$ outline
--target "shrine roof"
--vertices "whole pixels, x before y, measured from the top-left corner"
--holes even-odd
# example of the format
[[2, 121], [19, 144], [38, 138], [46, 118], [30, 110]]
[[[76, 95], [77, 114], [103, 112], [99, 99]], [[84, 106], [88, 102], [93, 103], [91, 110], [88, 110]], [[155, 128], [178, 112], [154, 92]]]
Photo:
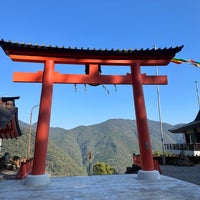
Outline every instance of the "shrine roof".
[[15, 104], [15, 100], [21, 98], [18, 96], [14, 96], [16, 97], [0, 97], [2, 101], [3, 102], [12, 101], [13, 103], [14, 104]]
[[149, 49], [142, 49], [144, 48], [138, 49], [127, 49], [129, 50], [123, 49], [98, 49], [82, 48], [84, 47], [79, 48], [75, 47], [73, 48], [69, 46], [70, 47], [61, 46], [63, 47], [48, 45], [50, 46], [27, 43], [29, 44], [8, 41], [4, 41], [2, 38], [0, 41], [0, 45], [4, 51], [8, 56], [14, 55], [37, 56], [63, 58], [69, 57], [72, 58], [91, 58], [100, 59], [104, 57], [103, 59], [124, 59], [134, 60], [141, 59], [145, 60], [150, 59], [161, 59], [159, 58], [171, 60], [175, 55], [177, 53], [183, 48], [183, 45], [181, 46], [167, 48]]
[[199, 111], [194, 121], [188, 123], [177, 127], [169, 130], [170, 132], [175, 133], [186, 133], [187, 130], [195, 129], [200, 127], [200, 111]]
[[1, 139], [10, 139], [8, 138], [14, 139], [12, 138], [18, 139], [16, 138], [22, 135], [22, 133], [20, 129], [18, 118], [18, 109], [15, 105], [15, 100], [20, 98], [19, 97], [19, 96], [15, 97], [0, 97], [0, 136]]

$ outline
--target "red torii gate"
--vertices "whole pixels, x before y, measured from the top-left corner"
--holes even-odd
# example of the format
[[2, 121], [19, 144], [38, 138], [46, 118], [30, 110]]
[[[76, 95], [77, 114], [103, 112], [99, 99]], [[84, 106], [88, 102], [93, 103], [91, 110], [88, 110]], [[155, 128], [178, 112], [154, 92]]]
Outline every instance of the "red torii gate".
[[[181, 51], [183, 46], [172, 48], [139, 50], [124, 50], [104, 49], [106, 50], [68, 48], [55, 46], [56, 47], [47, 46], [41, 45], [43, 46], [21, 43], [14, 43], [7, 41], [1, 40], [0, 45], [6, 54], [14, 61], [23, 62], [44, 63], [44, 71], [39, 71], [35, 73], [25, 72], [14, 72], [13, 82], [42, 83], [42, 87], [39, 113], [35, 144], [34, 159], [32, 173], [32, 178], [40, 177], [40, 180], [29, 184], [46, 184], [50, 181], [45, 177], [43, 183], [41, 177], [45, 175], [46, 156], [48, 147], [48, 140], [50, 121], [53, 86], [54, 83], [76, 84], [89, 84], [93, 85], [100, 84], [125, 84], [133, 86], [133, 90], [137, 125], [139, 145], [142, 169], [140, 173], [144, 172], [144, 177], [150, 177], [154, 170], [152, 150], [148, 127], [143, 88], [143, 84], [149, 85], [152, 84], [167, 84], [167, 76], [149, 76], [141, 73], [141, 66], [163, 66], [168, 65], [177, 52]], [[85, 74], [62, 74], [54, 71], [55, 64], [76, 64], [85, 65], [87, 73]], [[101, 75], [100, 70], [101, 65], [120, 66], [130, 66], [131, 70], [131, 73], [124, 75]]]

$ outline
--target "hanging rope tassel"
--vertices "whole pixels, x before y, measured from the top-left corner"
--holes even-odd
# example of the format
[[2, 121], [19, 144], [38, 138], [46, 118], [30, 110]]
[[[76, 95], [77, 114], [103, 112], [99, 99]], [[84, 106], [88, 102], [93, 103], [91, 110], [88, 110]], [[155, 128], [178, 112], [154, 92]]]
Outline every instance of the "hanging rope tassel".
[[117, 92], [117, 88], [116, 84], [114, 84], [115, 90], [115, 92]]
[[84, 84], [84, 92], [87, 92], [87, 86], [88, 85]]
[[109, 90], [107, 90], [107, 89], [102, 83], [102, 87], [106, 90], [107, 94], [110, 94]]
[[74, 89], [76, 93], [77, 91], [77, 84], [74, 84]]

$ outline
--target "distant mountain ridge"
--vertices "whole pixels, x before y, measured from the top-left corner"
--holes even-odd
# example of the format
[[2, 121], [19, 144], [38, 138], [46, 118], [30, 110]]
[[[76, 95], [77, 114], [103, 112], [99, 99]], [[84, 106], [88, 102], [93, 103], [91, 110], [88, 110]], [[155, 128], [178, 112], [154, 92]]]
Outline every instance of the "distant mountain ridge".
[[[100, 161], [108, 163], [116, 169], [118, 173], [124, 173], [127, 166], [132, 166], [132, 157], [133, 153], [139, 153], [139, 150], [137, 134], [136, 121], [127, 119], [110, 119], [101, 123], [88, 126], [81, 126], [68, 130], [61, 128], [50, 127], [49, 142], [47, 160], [47, 172], [53, 175], [63, 175], [67, 176], [72, 175], [87, 175], [88, 159], [88, 153], [92, 151], [93, 157], [93, 164]], [[20, 122], [20, 126], [23, 134], [24, 135], [17, 140], [8, 140], [3, 142], [3, 151], [9, 151], [13, 155], [26, 156], [27, 139], [27, 135], [29, 132], [29, 125], [23, 122]], [[160, 123], [156, 121], [148, 120], [148, 124], [150, 133], [153, 151], [161, 151], [162, 147], [161, 142]], [[164, 143], [177, 143], [181, 140], [182, 136], [178, 134], [173, 134], [167, 131], [175, 126], [163, 122], [162, 127], [163, 127]], [[33, 126], [31, 144], [32, 142], [32, 150], [34, 147], [34, 138], [36, 126]]]

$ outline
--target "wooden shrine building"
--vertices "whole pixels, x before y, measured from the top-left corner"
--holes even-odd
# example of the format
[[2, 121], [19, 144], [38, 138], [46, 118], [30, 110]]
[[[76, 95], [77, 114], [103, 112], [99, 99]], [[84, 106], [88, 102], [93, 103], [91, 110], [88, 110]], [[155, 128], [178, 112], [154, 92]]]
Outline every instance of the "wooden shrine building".
[[[32, 173], [27, 180], [26, 184], [29, 185], [46, 184], [50, 181], [45, 174], [46, 157], [48, 146], [48, 141], [50, 120], [52, 99], [53, 87], [54, 84], [88, 84], [92, 85], [105, 84], [118, 84], [131, 85], [133, 89], [134, 101], [138, 134], [139, 147], [140, 151], [142, 170], [138, 174], [138, 178], [153, 178], [157, 177], [157, 171], [155, 172], [154, 168], [151, 143], [147, 121], [147, 119], [143, 89], [143, 85], [150, 85], [167, 84], [167, 76], [154, 76], [141, 73], [141, 66], [165, 66], [169, 64], [171, 60], [183, 47], [183, 46], [173, 48], [155, 49], [125, 50], [104, 49], [106, 50], [98, 49], [61, 47], [55, 46], [36, 45], [21, 43], [15, 43], [8, 41], [1, 40], [0, 45], [5, 53], [14, 61], [21, 62], [44, 63], [44, 70], [33, 73], [27, 72], [15, 72], [13, 78], [13, 82], [42, 83], [40, 106], [36, 134], [34, 158]], [[76, 64], [85, 66], [86, 73], [80, 74], [62, 74], [55, 71], [55, 65], [57, 64], [69, 64], [71, 65]], [[111, 67], [114, 66], [130, 66], [130, 72], [125, 75], [102, 75], [100, 68], [105, 65]]]
[[172, 133], [176, 133], [174, 134], [180, 133], [178, 134], [183, 133], [184, 135], [184, 143], [180, 144], [165, 144], [165, 149], [175, 154], [179, 154], [181, 150], [185, 152], [185, 154], [195, 156], [200, 156], [200, 111], [199, 111], [194, 121], [191, 122], [174, 128], [169, 130]]
[[0, 138], [3, 139], [11, 139], [15, 138], [16, 139], [20, 136], [22, 135], [19, 125], [18, 120], [18, 109], [15, 105], [15, 100], [20, 98], [18, 97], [0, 97]]

